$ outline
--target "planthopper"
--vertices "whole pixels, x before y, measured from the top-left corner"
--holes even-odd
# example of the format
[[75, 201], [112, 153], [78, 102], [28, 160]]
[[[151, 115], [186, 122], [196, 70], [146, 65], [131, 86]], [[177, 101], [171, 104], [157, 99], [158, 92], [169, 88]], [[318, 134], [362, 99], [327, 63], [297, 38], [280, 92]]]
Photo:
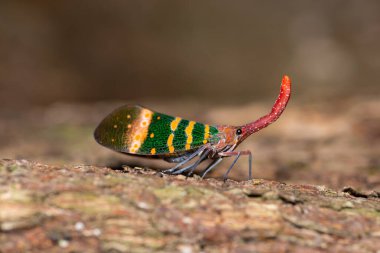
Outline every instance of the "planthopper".
[[224, 175], [224, 179], [227, 179], [228, 175], [240, 156], [244, 155], [248, 156], [249, 166], [249, 179], [252, 179], [252, 153], [248, 150], [239, 151], [235, 150], [239, 144], [252, 134], [266, 127], [278, 119], [284, 110], [290, 98], [291, 90], [291, 82], [289, 77], [285, 75], [282, 80], [280, 93], [272, 108], [270, 113], [252, 122], [241, 126], [219, 125], [209, 125], [156, 112], [138, 105], [128, 105], [120, 107], [108, 115], [99, 125], [95, 130], [94, 137], [98, 143], [115, 151], [132, 155], [163, 159], [177, 165], [163, 172], [169, 174], [179, 174], [187, 172], [190, 176], [198, 166], [203, 162], [210, 159], [211, 161], [202, 172], [202, 178], [219, 164], [224, 158], [233, 156], [235, 158]]

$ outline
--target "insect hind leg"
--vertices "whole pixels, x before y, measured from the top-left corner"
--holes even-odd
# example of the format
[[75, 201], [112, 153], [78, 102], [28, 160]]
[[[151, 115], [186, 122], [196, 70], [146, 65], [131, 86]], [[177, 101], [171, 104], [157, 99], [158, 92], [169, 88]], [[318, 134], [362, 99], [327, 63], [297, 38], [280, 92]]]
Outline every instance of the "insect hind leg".
[[180, 174], [188, 170], [191, 170], [188, 175], [188, 176], [192, 174], [192, 172], [196, 169], [198, 165], [206, 159], [207, 159], [208, 154], [212, 151], [209, 150], [206, 150], [196, 162], [188, 166], [178, 170], [172, 173], [175, 174]]
[[[206, 146], [203, 146], [194, 152], [189, 156], [185, 159], [173, 167], [169, 169], [162, 171], [162, 173], [169, 174], [174, 174], [180, 167], [188, 162], [194, 158], [199, 154], [205, 150], [208, 146], [204, 145]], [[180, 173], [182, 173], [181, 171]]]
[[173, 157], [165, 157], [162, 159], [170, 163], [174, 163], [177, 164], [182, 162], [188, 159], [193, 153], [186, 153], [184, 154], [179, 156]]

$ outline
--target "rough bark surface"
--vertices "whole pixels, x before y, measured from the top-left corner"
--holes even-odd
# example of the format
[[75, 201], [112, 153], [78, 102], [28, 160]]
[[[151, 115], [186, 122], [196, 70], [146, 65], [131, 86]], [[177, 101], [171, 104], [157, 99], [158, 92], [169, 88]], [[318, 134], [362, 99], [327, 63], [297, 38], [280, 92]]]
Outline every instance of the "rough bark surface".
[[255, 180], [240, 182], [229, 180], [225, 182], [215, 179], [202, 180], [197, 176], [189, 178], [182, 176], [168, 176], [152, 170], [126, 167], [118, 170], [103, 167], [85, 166], [52, 166], [21, 160], [8, 160], [2, 159], [0, 163], [0, 252], [204, 252], [377, 252], [380, 248], [380, 192], [359, 192], [352, 188], [347, 187], [338, 192], [323, 186], [301, 185], [288, 184], [264, 180]]
[[[254, 155], [254, 177], [262, 180], [223, 182], [218, 178], [233, 161], [226, 159], [205, 181], [196, 176], [192, 177], [162, 175], [157, 171], [171, 167], [168, 163], [122, 155], [99, 146], [91, 136], [99, 121], [121, 103], [100, 103], [91, 105], [57, 104], [42, 108], [30, 108], [19, 114], [0, 107], [0, 194], [0, 252], [193, 252], [380, 252], [380, 124], [378, 99], [358, 99], [339, 103], [302, 106], [290, 104], [284, 115], [277, 123], [247, 139], [238, 149], [250, 149]], [[267, 112], [269, 103], [264, 105], [258, 103], [236, 108], [222, 108], [203, 105], [181, 103], [166, 107], [150, 105], [159, 111], [202, 122], [234, 124], [244, 123]], [[231, 171], [231, 178], [242, 180], [247, 178], [247, 160], [242, 158]]]

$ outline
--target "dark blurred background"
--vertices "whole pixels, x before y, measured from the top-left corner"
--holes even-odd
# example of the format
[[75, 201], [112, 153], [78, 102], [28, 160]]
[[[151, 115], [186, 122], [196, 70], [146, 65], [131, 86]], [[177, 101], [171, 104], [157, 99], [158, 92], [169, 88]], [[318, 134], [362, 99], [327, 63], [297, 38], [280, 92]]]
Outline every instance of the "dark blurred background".
[[296, 99], [316, 100], [361, 95], [379, 95], [380, 65], [380, 1], [308, 1], [302, 0], [280, 1], [160, 1], [84, 1], [0, 1], [0, 99], [2, 106], [16, 106], [45, 105], [60, 101], [71, 102], [75, 101], [90, 102], [102, 100], [148, 101], [166, 99], [185, 99], [225, 104], [244, 103], [273, 97], [283, 74], [288, 73], [294, 80]]
[[[158, 111], [212, 124], [242, 124], [255, 119], [269, 111], [278, 92], [282, 74], [289, 74], [293, 81], [293, 93], [289, 106], [278, 122], [245, 141], [238, 149], [251, 149], [254, 155], [254, 177], [293, 182], [325, 184], [337, 188], [347, 184], [367, 189], [380, 188], [380, 1], [328, 0], [321, 1], [301, 0], [275, 1], [121, 1], [112, 0], [106, 1], [1, 1], [0, 3], [0, 158], [15, 158], [55, 164], [82, 163], [120, 168], [121, 164], [166, 168], [172, 166], [164, 162], [157, 165], [149, 160], [117, 154], [98, 145], [92, 137], [93, 130], [101, 119], [117, 106], [127, 103], [145, 105]], [[243, 157], [231, 175], [235, 179], [246, 179], [248, 163]], [[227, 159], [220, 167], [225, 168], [232, 162]], [[223, 174], [223, 168], [216, 171]]]

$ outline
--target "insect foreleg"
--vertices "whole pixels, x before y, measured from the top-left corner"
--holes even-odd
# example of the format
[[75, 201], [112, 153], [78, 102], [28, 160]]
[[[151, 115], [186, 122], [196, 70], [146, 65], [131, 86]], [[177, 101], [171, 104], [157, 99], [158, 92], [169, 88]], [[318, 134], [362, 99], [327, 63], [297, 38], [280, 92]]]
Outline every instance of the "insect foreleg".
[[225, 173], [223, 177], [223, 180], [226, 181], [227, 179], [228, 175], [233, 167], [236, 163], [239, 158], [240, 158], [241, 155], [240, 151], [236, 157], [233, 162]]
[[241, 154], [242, 155], [248, 155], [249, 157], [249, 178], [247, 179], [251, 180], [252, 178], [252, 156], [251, 151], [247, 150], [245, 151], [234, 151], [220, 152], [219, 155], [222, 156], [228, 157], [231, 156], [237, 156], [233, 162], [230, 167], [227, 171], [224, 176], [224, 179], [226, 179], [230, 171], [237, 161]]

